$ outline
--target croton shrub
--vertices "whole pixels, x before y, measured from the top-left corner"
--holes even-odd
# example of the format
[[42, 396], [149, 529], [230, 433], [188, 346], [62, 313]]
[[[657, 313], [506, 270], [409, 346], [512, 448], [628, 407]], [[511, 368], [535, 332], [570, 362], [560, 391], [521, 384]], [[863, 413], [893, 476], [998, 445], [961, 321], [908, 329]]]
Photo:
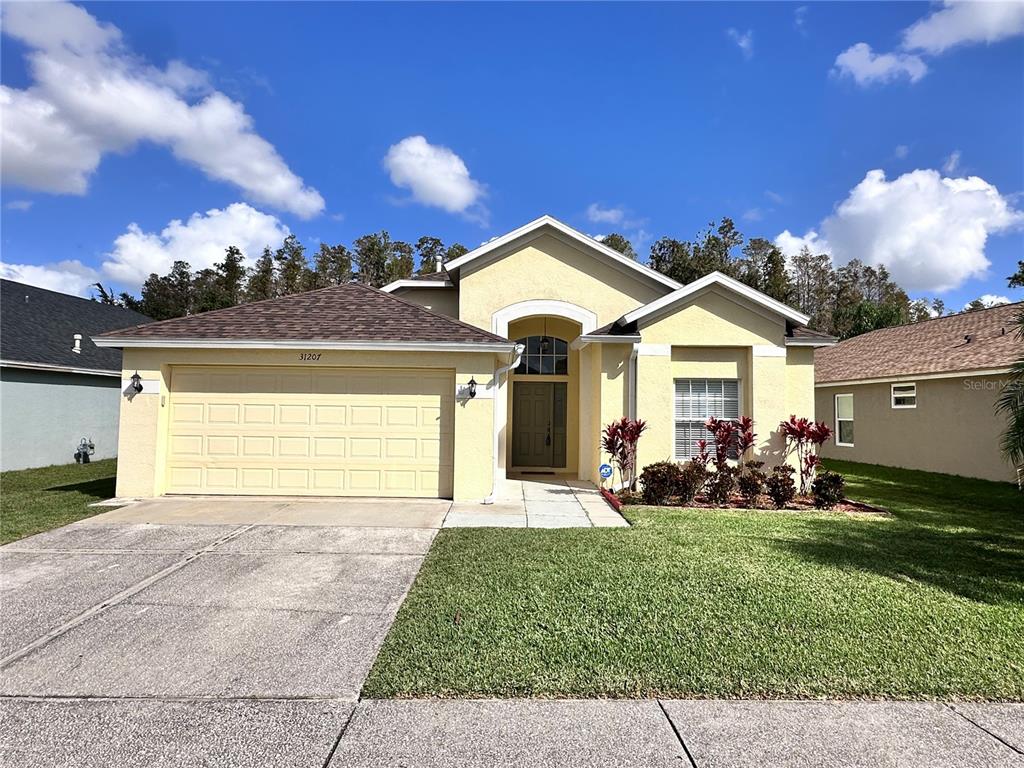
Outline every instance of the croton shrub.
[[[844, 498], [845, 484], [841, 475], [826, 471], [818, 472], [820, 446], [832, 436], [832, 430], [824, 423], [794, 416], [780, 423], [780, 431], [787, 441], [787, 454], [795, 453], [798, 471], [785, 462], [766, 471], [764, 462], [746, 459], [756, 440], [753, 419], [745, 416], [737, 420], [709, 418], [705, 424], [710, 439], [697, 441], [697, 454], [686, 462], [661, 461], [645, 466], [639, 476], [640, 493], [629, 499], [651, 505], [687, 506], [695, 501], [714, 506], [725, 507], [738, 504], [751, 508], [761, 506], [766, 495], [773, 506], [782, 510], [799, 496], [812, 497], [817, 508], [831, 509]], [[624, 484], [625, 489], [635, 490], [635, 486]], [[794, 476], [799, 476], [799, 487]]]

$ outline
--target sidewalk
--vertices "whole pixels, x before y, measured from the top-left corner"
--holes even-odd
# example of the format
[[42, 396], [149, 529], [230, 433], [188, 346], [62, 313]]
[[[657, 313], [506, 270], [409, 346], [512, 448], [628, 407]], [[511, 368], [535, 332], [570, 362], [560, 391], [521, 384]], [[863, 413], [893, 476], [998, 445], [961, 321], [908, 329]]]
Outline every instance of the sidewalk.
[[721, 768], [788, 766], [803, 768], [849, 767], [878, 768], [998, 768], [1024, 765], [1024, 704], [947, 704], [931, 702], [873, 702], [622, 700], [480, 700], [365, 700], [357, 704], [328, 765], [332, 768], [365, 768], [371, 766], [463, 767], [468, 768], [566, 766], [627, 766]]

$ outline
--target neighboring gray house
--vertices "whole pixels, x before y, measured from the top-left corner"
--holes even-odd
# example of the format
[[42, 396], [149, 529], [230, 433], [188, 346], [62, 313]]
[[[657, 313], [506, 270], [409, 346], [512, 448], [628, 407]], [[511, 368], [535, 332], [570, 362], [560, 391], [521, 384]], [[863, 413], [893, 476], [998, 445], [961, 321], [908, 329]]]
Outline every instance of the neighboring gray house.
[[0, 280], [0, 468], [5, 471], [75, 462], [75, 451], [83, 437], [96, 446], [91, 460], [116, 457], [120, 398], [122, 389], [121, 350], [96, 347], [90, 336], [152, 321], [137, 312], [7, 280]]

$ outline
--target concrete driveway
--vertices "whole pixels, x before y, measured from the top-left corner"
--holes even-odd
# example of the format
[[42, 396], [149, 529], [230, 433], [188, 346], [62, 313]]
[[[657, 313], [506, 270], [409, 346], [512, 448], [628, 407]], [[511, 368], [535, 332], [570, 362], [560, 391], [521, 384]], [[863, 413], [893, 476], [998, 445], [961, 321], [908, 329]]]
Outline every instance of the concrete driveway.
[[354, 508], [343, 526], [328, 502], [216, 500], [163, 500], [124, 508], [0, 548], [0, 764], [6, 766], [323, 765], [348, 720], [367, 672], [448, 508], [448, 502], [375, 502], [374, 508]]

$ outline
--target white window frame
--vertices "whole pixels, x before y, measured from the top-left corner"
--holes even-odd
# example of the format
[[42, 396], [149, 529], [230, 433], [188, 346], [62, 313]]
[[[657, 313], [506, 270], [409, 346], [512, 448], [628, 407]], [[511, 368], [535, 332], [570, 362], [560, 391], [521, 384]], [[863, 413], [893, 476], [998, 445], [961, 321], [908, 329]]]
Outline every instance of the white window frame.
[[[736, 421], [743, 416], [743, 382], [742, 378], [714, 377], [685, 376], [674, 378], [672, 382], [672, 424], [673, 454], [676, 462], [684, 462], [690, 460], [694, 456], [676, 456], [676, 441], [677, 421], [675, 417], [676, 398], [676, 385], [678, 381], [735, 381], [737, 385], [737, 409], [738, 417], [731, 421]], [[713, 437], [709, 431], [706, 438], [709, 443], [709, 448], [713, 448]]]
[[[891, 384], [890, 393], [891, 391], [891, 409], [915, 409], [917, 395], [916, 386], [916, 382], [901, 382]], [[909, 387], [914, 389], [909, 393], [904, 393], [898, 396], [904, 398], [909, 397], [913, 397], [913, 403], [908, 405], [904, 404], [903, 405], [897, 404], [896, 400], [897, 396], [896, 392], [897, 388], [906, 388]]]
[[839, 425], [840, 421], [855, 423], [855, 412], [853, 417], [840, 419], [839, 414], [838, 401], [840, 397], [850, 397], [851, 407], [853, 406], [853, 393], [837, 393], [834, 397], [834, 409], [835, 445], [843, 447], [855, 447], [855, 443], [848, 443], [840, 442], [840, 434]]

